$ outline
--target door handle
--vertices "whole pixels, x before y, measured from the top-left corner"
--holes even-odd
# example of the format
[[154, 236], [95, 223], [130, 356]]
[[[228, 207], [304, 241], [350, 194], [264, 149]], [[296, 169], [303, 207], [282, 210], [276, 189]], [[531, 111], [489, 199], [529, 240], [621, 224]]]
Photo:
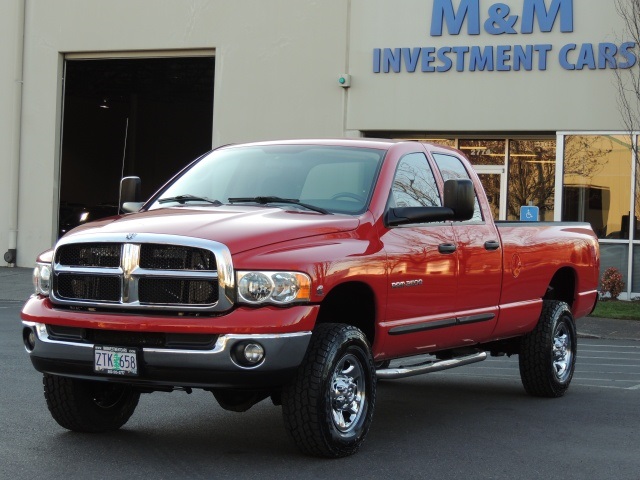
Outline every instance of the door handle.
[[456, 250], [456, 245], [454, 244], [443, 243], [438, 246], [438, 249], [439, 253], [444, 254], [450, 254], [455, 252]]
[[500, 244], [498, 241], [494, 240], [490, 240], [490, 241], [485, 242], [484, 246], [486, 250], [491, 251], [496, 250], [500, 248]]

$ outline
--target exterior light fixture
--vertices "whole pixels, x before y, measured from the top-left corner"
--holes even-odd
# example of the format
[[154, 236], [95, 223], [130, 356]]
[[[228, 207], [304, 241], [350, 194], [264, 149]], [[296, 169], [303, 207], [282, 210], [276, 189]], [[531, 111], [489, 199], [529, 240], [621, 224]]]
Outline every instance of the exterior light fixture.
[[341, 74], [338, 79], [338, 82], [341, 87], [346, 88], [350, 87], [351, 85], [351, 75], [347, 74]]

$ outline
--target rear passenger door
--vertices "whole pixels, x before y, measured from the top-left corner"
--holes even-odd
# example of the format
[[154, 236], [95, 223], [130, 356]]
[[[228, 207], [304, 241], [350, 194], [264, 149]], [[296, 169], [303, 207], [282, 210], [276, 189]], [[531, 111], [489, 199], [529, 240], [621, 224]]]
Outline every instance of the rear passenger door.
[[[498, 310], [502, 285], [502, 252], [499, 235], [481, 191], [484, 209], [478, 201], [478, 192], [476, 192], [476, 203], [472, 220], [462, 222], [453, 222], [453, 229], [458, 249], [459, 274], [458, 283], [459, 293], [456, 305], [456, 314], [461, 325], [467, 325], [467, 336], [476, 341], [482, 341], [490, 336], [497, 322]], [[444, 182], [450, 179], [471, 179], [471, 176], [461, 159], [452, 154], [431, 152]], [[477, 186], [480, 182], [473, 182]]]

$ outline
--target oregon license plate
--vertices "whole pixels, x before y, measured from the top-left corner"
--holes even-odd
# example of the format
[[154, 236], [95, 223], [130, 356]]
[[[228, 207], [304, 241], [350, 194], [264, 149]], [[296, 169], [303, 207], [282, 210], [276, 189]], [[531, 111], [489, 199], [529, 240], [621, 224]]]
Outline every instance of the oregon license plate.
[[94, 348], [94, 371], [98, 373], [103, 373], [113, 375], [138, 375], [138, 361], [137, 350], [133, 348], [105, 346], [96, 346]]

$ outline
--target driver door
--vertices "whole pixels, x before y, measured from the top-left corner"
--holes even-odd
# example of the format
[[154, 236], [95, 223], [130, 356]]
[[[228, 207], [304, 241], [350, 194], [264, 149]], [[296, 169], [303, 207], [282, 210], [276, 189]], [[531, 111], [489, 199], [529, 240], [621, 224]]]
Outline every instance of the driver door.
[[[386, 228], [381, 237], [387, 256], [388, 292], [387, 317], [381, 325], [388, 333], [384, 346], [385, 354], [391, 356], [423, 353], [425, 349], [444, 348], [459, 341], [455, 337], [455, 311], [457, 292], [458, 256], [454, 232], [451, 222], [436, 222], [436, 223], [404, 225]], [[420, 207], [441, 206], [441, 200], [434, 174], [424, 153], [413, 153], [403, 156], [398, 163], [387, 207]]]

